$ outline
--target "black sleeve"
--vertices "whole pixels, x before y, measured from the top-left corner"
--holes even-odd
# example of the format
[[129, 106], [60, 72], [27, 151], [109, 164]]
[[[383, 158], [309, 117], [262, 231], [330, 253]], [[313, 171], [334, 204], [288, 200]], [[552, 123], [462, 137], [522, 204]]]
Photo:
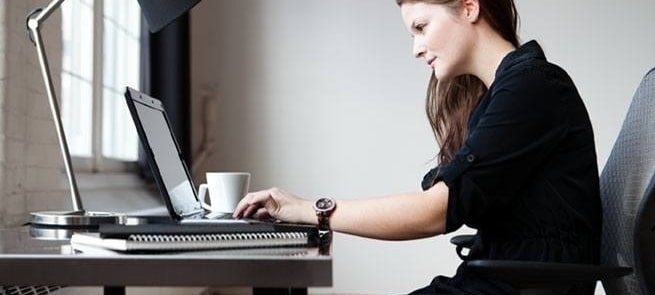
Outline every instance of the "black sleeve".
[[449, 163], [440, 167], [435, 173], [433, 183], [443, 180], [449, 188], [449, 195], [446, 226], [446, 232], [451, 232], [466, 224], [473, 227], [477, 227], [489, 218], [503, 214], [503, 209], [507, 207], [529, 181], [534, 172], [541, 167], [548, 156], [567, 134], [567, 110], [565, 96], [561, 92], [571, 90], [549, 79], [545, 74], [536, 70], [525, 70], [496, 83], [487, 98], [489, 100], [478, 115], [477, 124], [472, 126], [464, 145]]

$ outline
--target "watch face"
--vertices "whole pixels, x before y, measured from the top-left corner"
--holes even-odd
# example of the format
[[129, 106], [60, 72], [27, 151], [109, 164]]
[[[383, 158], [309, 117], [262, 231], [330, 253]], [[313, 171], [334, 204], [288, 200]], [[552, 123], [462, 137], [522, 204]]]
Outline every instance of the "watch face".
[[333, 199], [329, 198], [319, 198], [315, 203], [315, 207], [317, 210], [324, 211], [329, 211], [335, 208], [335, 203]]

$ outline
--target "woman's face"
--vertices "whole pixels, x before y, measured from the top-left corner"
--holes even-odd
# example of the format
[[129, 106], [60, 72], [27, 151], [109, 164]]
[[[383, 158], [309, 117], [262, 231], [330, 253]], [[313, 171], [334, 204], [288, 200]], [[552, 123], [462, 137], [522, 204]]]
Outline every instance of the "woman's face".
[[413, 53], [416, 58], [423, 58], [434, 72], [437, 79], [449, 79], [466, 73], [468, 58], [472, 44], [466, 20], [460, 9], [455, 12], [446, 5], [434, 4], [429, 4], [421, 2], [410, 2], [401, 5], [401, 12], [403, 20], [413, 38]]

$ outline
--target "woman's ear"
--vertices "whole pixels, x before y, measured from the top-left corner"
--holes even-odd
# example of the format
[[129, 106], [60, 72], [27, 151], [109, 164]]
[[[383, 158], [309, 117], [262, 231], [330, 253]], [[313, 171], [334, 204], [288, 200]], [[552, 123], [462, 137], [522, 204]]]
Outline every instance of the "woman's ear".
[[462, 0], [462, 12], [464, 19], [465, 19], [471, 23], [475, 23], [479, 20], [480, 12], [480, 7], [479, 0]]

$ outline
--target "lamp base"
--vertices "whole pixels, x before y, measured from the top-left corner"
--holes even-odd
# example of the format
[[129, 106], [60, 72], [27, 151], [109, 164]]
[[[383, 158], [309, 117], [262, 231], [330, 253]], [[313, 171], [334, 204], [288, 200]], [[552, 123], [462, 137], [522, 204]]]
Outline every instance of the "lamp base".
[[102, 224], [125, 224], [127, 220], [127, 216], [126, 215], [107, 212], [95, 212], [82, 210], [84, 211], [44, 211], [31, 213], [31, 224], [36, 225], [60, 227], [96, 227]]

